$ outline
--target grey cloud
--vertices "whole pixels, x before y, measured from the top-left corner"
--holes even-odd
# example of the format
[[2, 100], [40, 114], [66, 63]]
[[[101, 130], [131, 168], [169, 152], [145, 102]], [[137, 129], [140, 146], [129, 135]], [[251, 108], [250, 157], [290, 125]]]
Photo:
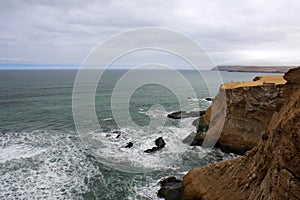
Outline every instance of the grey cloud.
[[[251, 0], [241, 1], [228, 0], [204, 1], [139, 1], [135, 0], [127, 1], [89, 1], [70, 0], [60, 1], [23, 1], [13, 0], [0, 2], [0, 61], [32, 62], [73, 63], [80, 63], [92, 48], [101, 42], [115, 34], [135, 28], [152, 26], [172, 29], [183, 33], [194, 39], [207, 49], [213, 60], [217, 63], [251, 62], [255, 63], [264, 62], [269, 59], [269, 63], [289, 62], [294, 63], [300, 61], [295, 58], [300, 56], [299, 46], [300, 42], [300, 24], [298, 11], [300, 7], [300, 3], [296, 0], [284, 1], [286, 0], [268, 1]], [[277, 60], [270, 56], [262, 57], [267, 50], [277, 55]]]

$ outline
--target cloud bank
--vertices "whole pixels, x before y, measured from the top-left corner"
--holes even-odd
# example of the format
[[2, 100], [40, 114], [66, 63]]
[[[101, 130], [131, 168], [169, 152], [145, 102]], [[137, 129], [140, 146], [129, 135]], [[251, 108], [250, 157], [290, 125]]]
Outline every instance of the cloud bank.
[[43, 63], [66, 64], [80, 64], [92, 49], [98, 44], [115, 34], [135, 28], [150, 27], [158, 27], [172, 29], [187, 35], [195, 40], [203, 46], [216, 64], [241, 64], [294, 65], [300, 63], [300, 2], [296, 0], [261, 1], [257, 0], [238, 1], [234, 0], [174, 1], [148, 1], [144, 0], [112, 1], [103, 0], [99, 1], [60, 0], [46, 1], [20, 1], [0, 1], [0, 63]]

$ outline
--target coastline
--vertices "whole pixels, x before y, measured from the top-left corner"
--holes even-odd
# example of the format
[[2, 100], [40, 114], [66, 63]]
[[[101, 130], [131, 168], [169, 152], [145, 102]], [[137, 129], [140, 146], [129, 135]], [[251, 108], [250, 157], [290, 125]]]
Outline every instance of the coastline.
[[[277, 97], [271, 95], [272, 98], [278, 99], [276, 104], [268, 105], [274, 109], [267, 114], [259, 113], [267, 120], [262, 121], [264, 130], [255, 145], [243, 153], [240, 157], [230, 160], [214, 163], [210, 165], [190, 170], [184, 177], [180, 187], [170, 187], [173, 183], [178, 186], [178, 180], [171, 179], [168, 189], [161, 184], [166, 199], [189, 199], [187, 200], [202, 199], [211, 200], [218, 199], [295, 199], [300, 192], [300, 182], [299, 178], [300, 172], [297, 167], [300, 163], [300, 152], [298, 148], [300, 142], [299, 137], [300, 122], [298, 118], [300, 114], [299, 100], [300, 90], [300, 67], [288, 71], [284, 76], [270, 76], [256, 77], [253, 82], [243, 83], [228, 83], [223, 85], [223, 89], [231, 91], [242, 88], [244, 93], [236, 93], [239, 95], [253, 92], [252, 88], [267, 86], [271, 87], [279, 92]], [[210, 107], [203, 116], [203, 121], [209, 126], [209, 121]], [[259, 99], [262, 104], [257, 106], [264, 110], [267, 108], [264, 103], [265, 99]], [[171, 192], [182, 192], [175, 197], [167, 195]], [[261, 90], [266, 94], [270, 94], [270, 90], [265, 88]], [[222, 133], [224, 138], [229, 137], [232, 132], [226, 133]], [[234, 107], [242, 110], [246, 107]], [[241, 114], [240, 118], [248, 118]], [[237, 141], [240, 139], [233, 134]], [[250, 103], [247, 98], [245, 104]], [[227, 120], [233, 120], [232, 117]], [[245, 133], [238, 133], [241, 135]], [[210, 119], [215, 121], [216, 119]]]
[[220, 66], [216, 66], [210, 70], [214, 71], [218, 71], [237, 72], [243, 72], [248, 73], [246, 72], [257, 73], [285, 73], [289, 70], [298, 66], [254, 66], [236, 65], [218, 65]]

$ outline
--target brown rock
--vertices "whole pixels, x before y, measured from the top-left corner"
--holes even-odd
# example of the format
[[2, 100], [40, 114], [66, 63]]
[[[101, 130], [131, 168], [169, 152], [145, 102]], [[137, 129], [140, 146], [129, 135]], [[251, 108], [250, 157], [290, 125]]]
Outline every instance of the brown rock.
[[264, 137], [260, 139], [258, 146], [254, 148], [243, 156], [236, 159], [213, 164], [205, 167], [191, 170], [183, 179], [183, 192], [185, 200], [192, 200], [200, 199], [204, 200], [225, 199], [223, 200], [234, 199], [240, 200], [249, 199], [266, 199], [271, 200], [276, 199], [281, 200], [296, 199], [300, 199], [300, 110], [300, 67], [289, 71], [284, 77], [288, 82], [285, 86], [283, 92], [286, 101], [280, 111], [273, 114]]
[[[211, 107], [209, 107], [203, 117], [203, 121], [211, 127], [205, 137], [214, 137], [209, 135], [219, 135], [214, 133], [213, 129], [222, 130], [218, 143], [221, 148], [224, 152], [233, 152], [241, 155], [252, 148], [257, 145], [259, 140], [265, 132], [266, 134], [267, 126], [274, 112], [278, 111], [281, 107], [284, 101], [282, 94], [282, 91], [284, 87], [285, 81], [282, 76], [265, 76], [256, 78], [251, 82], [232, 82], [222, 85]], [[225, 122], [223, 128], [216, 127], [216, 125], [221, 126], [222, 123], [217, 124], [222, 115], [217, 115], [222, 112], [225, 112], [221, 105], [225, 100], [226, 107]], [[220, 94], [225, 92], [226, 100], [223, 99], [225, 98]], [[213, 108], [214, 110], [215, 116], [211, 116]]]

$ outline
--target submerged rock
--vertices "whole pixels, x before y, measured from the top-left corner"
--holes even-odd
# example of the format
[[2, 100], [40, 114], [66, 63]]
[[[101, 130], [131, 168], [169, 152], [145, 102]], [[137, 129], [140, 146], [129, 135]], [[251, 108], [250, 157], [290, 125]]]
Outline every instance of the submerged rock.
[[156, 146], [151, 148], [152, 149], [148, 149], [143, 152], [147, 153], [151, 153], [161, 149], [165, 147], [166, 144], [162, 137], [160, 137], [156, 139], [155, 142]]
[[182, 198], [182, 190], [183, 192], [182, 184], [182, 180], [179, 180], [175, 177], [169, 177], [160, 181], [159, 183], [161, 187], [158, 192], [157, 196], [160, 198], [164, 198], [167, 200], [181, 200]]

